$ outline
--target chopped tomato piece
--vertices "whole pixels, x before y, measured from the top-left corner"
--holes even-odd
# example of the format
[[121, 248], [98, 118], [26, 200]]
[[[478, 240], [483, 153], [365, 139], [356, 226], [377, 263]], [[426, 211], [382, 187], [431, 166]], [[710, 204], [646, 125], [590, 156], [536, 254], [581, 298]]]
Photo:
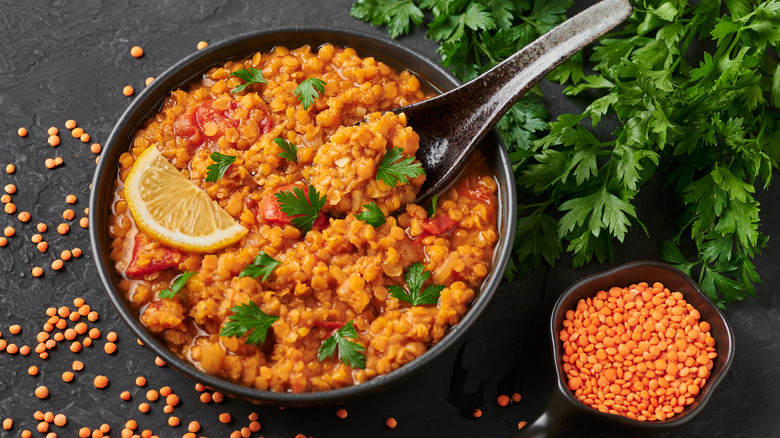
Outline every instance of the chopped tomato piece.
[[182, 256], [182, 252], [178, 250], [169, 248], [153, 240], [144, 234], [139, 232], [136, 236], [131, 261], [125, 272], [129, 276], [143, 276], [158, 272], [176, 266], [181, 260]]
[[261, 134], [264, 134], [270, 131], [273, 127], [273, 121], [269, 114], [260, 123], [260, 128]]
[[[177, 118], [174, 122], [174, 132], [177, 136], [182, 137], [189, 138], [191, 147], [196, 147], [200, 145], [205, 141], [207, 137], [218, 137], [224, 134], [225, 130], [230, 127], [237, 128], [241, 121], [232, 117], [232, 113], [238, 105], [237, 102], [231, 102], [230, 108], [223, 110], [214, 108], [212, 99], [202, 102], [186, 111]], [[207, 136], [204, 131], [204, 125], [208, 123], [214, 123], [218, 129], [210, 136]]]
[[440, 235], [445, 233], [449, 231], [454, 228], [457, 224], [457, 222], [448, 216], [444, 215], [445, 216], [436, 216], [432, 219], [425, 219], [422, 224], [423, 230], [431, 235]]
[[345, 325], [343, 322], [333, 321], [314, 321], [313, 324], [314, 327], [322, 327], [332, 329], [339, 329]]

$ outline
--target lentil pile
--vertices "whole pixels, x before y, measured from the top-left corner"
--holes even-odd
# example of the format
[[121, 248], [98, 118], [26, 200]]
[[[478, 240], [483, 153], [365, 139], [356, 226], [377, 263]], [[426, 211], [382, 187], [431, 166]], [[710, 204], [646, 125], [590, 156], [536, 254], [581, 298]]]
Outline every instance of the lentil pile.
[[661, 283], [648, 284], [643, 282], [629, 287], [615, 287], [578, 302], [576, 309], [568, 310], [559, 337], [564, 350], [562, 367], [568, 379], [568, 387], [579, 401], [601, 412], [624, 416], [635, 420], [652, 422], [670, 419], [692, 404], [709, 377], [717, 354], [709, 323], [702, 321], [700, 313], [684, 299], [681, 292], [672, 292]]
[[[422, 355], [460, 320], [490, 270], [498, 235], [496, 230], [497, 184], [483, 156], [477, 155], [459, 181], [439, 199], [434, 212], [411, 202], [426, 177], [418, 174], [392, 184], [378, 178], [378, 166], [393, 148], [412, 161], [419, 139], [404, 118], [384, 111], [427, 98], [419, 80], [405, 70], [398, 75], [388, 66], [371, 58], [360, 58], [354, 50], [325, 45], [315, 50], [308, 46], [292, 50], [282, 47], [210, 69], [190, 89], [173, 91], [160, 110], [136, 133], [129, 151], [121, 155], [109, 230], [113, 239], [111, 256], [122, 279], [120, 287], [139, 310], [140, 321], [167, 341], [171, 349], [212, 375], [263, 390], [300, 392], [325, 390], [356, 384], [390, 372]], [[194, 254], [174, 249], [150, 238], [137, 228], [123, 193], [123, 183], [138, 156], [149, 147], [155, 148], [250, 232], [237, 243], [210, 254]], [[311, 193], [313, 187], [326, 201], [310, 231], [296, 227], [280, 209], [278, 194], [295, 188]], [[275, 319], [262, 342], [248, 342], [248, 337], [219, 335], [239, 307], [251, 304]], [[338, 355], [317, 357], [324, 341], [354, 323], [355, 339], [365, 358], [364, 368], [341, 362]], [[390, 291], [408, 284], [405, 277], [418, 262], [430, 276], [427, 286], [441, 288], [438, 299], [410, 304]], [[251, 277], [241, 273], [261, 255], [280, 262], [269, 275]], [[206, 181], [215, 153], [236, 157], [217, 181]], [[308, 106], [302, 102], [297, 89], [309, 78], [325, 82]], [[372, 201], [386, 220], [377, 226], [357, 217]], [[159, 295], [184, 274], [192, 273], [180, 293], [164, 298]], [[266, 82], [247, 84], [235, 72], [257, 68]], [[284, 141], [296, 146], [295, 159], [280, 157]]]

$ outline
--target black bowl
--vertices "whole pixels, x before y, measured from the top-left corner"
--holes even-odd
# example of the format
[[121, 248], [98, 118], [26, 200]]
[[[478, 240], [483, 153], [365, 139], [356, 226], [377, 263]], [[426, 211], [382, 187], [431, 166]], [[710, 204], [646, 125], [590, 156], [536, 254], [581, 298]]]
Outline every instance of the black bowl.
[[137, 310], [130, 304], [117, 287], [121, 278], [115, 271], [109, 256], [111, 240], [107, 232], [114, 181], [117, 177], [118, 161], [121, 154], [128, 150], [134, 134], [152, 114], [159, 110], [164, 99], [174, 90], [188, 85], [211, 67], [220, 65], [229, 60], [247, 57], [258, 51], [265, 52], [278, 45], [294, 48], [307, 44], [315, 48], [326, 43], [356, 49], [360, 57], [373, 57], [399, 70], [403, 68], [409, 70], [434, 90], [445, 91], [459, 86], [458, 80], [436, 62], [394, 41], [345, 30], [298, 28], [254, 32], [242, 35], [208, 47], [185, 58], [162, 74], [138, 96], [120, 118], [110, 135], [100, 159], [94, 176], [90, 204], [90, 236], [99, 274], [110, 299], [122, 318], [143, 342], [170, 365], [207, 386], [232, 395], [259, 403], [292, 406], [309, 406], [336, 403], [377, 392], [432, 362], [444, 352], [460, 341], [485, 308], [499, 284], [511, 252], [515, 227], [515, 213], [516, 197], [511, 165], [502, 142], [495, 131], [486, 138], [481, 148], [495, 172], [500, 190], [498, 224], [500, 239], [495, 250], [494, 265], [471, 307], [458, 325], [440, 342], [419, 358], [391, 373], [377, 377], [359, 385], [329, 391], [305, 393], [282, 393], [260, 390], [235, 384], [203, 372], [168, 349], [165, 343], [140, 323]]
[[[609, 270], [580, 279], [569, 287], [559, 298], [553, 310], [550, 320], [549, 333], [552, 343], [556, 377], [551, 399], [538, 417], [514, 436], [518, 438], [562, 435], [576, 424], [578, 418], [587, 415], [593, 416], [604, 422], [626, 429], [640, 429], [659, 432], [671, 429], [686, 423], [703, 410], [716, 388], [723, 380], [734, 358], [734, 334], [724, 315], [688, 275], [667, 264], [651, 261], [641, 261], [621, 265]], [[562, 343], [558, 338], [567, 310], [576, 308], [578, 300], [595, 296], [597, 292], [616, 286], [623, 287], [642, 282], [661, 282], [668, 290], [681, 292], [685, 300], [696, 308], [701, 314], [701, 320], [706, 321], [711, 325], [711, 333], [716, 342], [717, 356], [714, 361], [710, 376], [692, 404], [688, 406], [680, 413], [668, 420], [653, 422], [644, 422], [617, 415], [600, 412], [578, 401], [569, 389], [562, 366]]]

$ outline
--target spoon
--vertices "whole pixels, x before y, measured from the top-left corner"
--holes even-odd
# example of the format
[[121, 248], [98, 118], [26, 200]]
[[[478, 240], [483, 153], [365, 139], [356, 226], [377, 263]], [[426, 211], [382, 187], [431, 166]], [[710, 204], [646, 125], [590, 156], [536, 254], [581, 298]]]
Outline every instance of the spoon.
[[[578, 425], [584, 417], [597, 418], [607, 424], [629, 430], [659, 432], [677, 427], [690, 421], [703, 410], [716, 388], [724, 379], [733, 361], [735, 340], [732, 328], [724, 315], [688, 275], [667, 264], [651, 261], [640, 261], [621, 265], [609, 270], [580, 279], [563, 292], [554, 307], [550, 320], [549, 330], [555, 374], [555, 383], [550, 400], [540, 414], [521, 430], [513, 434], [511, 438], [546, 438], [564, 436]], [[563, 347], [558, 337], [568, 310], [576, 308], [578, 301], [593, 296], [600, 290], [607, 290], [615, 285], [619, 287], [642, 282], [662, 282], [670, 290], [681, 292], [685, 300], [699, 311], [702, 319], [711, 325], [711, 333], [716, 342], [717, 355], [709, 377], [692, 404], [686, 406], [682, 412], [665, 421], [643, 422], [626, 417], [598, 411], [580, 402], [568, 388], [566, 375], [562, 368]]]
[[393, 110], [395, 114], [405, 113], [409, 124], [420, 135], [420, 147], [416, 155], [426, 172], [427, 178], [416, 197], [418, 203], [430, 200], [433, 195], [447, 188], [465, 164], [467, 158], [481, 140], [513, 104], [555, 67], [584, 47], [616, 26], [632, 14], [633, 8], [628, 0], [603, 0], [566, 21], [488, 71], [462, 86], [427, 100]]

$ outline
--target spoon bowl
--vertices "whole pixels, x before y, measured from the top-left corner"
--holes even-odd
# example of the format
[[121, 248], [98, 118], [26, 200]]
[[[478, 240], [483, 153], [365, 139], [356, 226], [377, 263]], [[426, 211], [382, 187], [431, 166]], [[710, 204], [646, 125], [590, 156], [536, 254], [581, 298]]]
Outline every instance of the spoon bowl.
[[[517, 438], [560, 436], [573, 427], [585, 416], [595, 417], [611, 425], [629, 429], [639, 429], [651, 431], [665, 431], [679, 426], [691, 420], [704, 409], [715, 389], [723, 380], [734, 358], [734, 337], [732, 329], [724, 315], [688, 275], [667, 264], [650, 261], [641, 261], [622, 265], [612, 269], [583, 278], [572, 285], [561, 295], [553, 309], [549, 327], [556, 377], [552, 396], [540, 415], [512, 437]], [[563, 347], [558, 337], [568, 310], [576, 308], [579, 300], [595, 296], [598, 291], [607, 290], [614, 286], [621, 287], [642, 282], [662, 282], [669, 290], [682, 292], [685, 300], [700, 312], [702, 320], [711, 324], [711, 334], [716, 342], [715, 347], [718, 354], [706, 383], [693, 402], [673, 418], [665, 421], [643, 422], [622, 416], [601, 412], [578, 401], [568, 387], [565, 373], [562, 368]]]
[[417, 196], [417, 203], [426, 202], [435, 194], [443, 191], [453, 182], [466, 162], [466, 158], [513, 104], [553, 69], [587, 45], [619, 24], [631, 15], [633, 10], [629, 0], [603, 0], [564, 22], [491, 69], [466, 84], [448, 92], [424, 101], [395, 109], [396, 114], [405, 113], [409, 124], [420, 135], [420, 147], [416, 155], [425, 169], [427, 177]]

